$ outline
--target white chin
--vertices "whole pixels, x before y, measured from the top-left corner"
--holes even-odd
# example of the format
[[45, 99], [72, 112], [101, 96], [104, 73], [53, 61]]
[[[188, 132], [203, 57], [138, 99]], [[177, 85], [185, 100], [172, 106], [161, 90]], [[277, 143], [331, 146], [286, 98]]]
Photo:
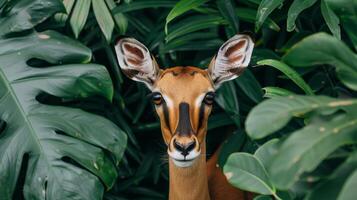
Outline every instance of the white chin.
[[183, 168], [192, 166], [192, 165], [195, 160], [185, 161], [180, 161], [173, 159], [172, 159], [174, 164], [178, 167], [182, 167]]

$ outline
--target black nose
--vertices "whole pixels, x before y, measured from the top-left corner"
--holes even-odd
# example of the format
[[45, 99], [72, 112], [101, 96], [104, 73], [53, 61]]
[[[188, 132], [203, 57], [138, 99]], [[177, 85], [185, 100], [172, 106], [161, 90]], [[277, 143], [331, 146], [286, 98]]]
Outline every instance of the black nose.
[[174, 142], [174, 146], [177, 151], [182, 152], [180, 153], [184, 156], [187, 156], [191, 150], [192, 151], [195, 147], [196, 145], [196, 141], [193, 141], [187, 144], [183, 144], [179, 143], [175, 138]]

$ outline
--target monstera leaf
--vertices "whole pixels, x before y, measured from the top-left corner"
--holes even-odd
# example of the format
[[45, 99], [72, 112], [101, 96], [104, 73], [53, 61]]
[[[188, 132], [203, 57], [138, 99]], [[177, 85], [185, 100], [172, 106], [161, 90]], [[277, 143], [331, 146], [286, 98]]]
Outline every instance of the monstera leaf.
[[36, 25], [42, 22], [52, 15], [57, 12], [64, 11], [64, 8], [61, 1], [57, 0], [15, 0], [11, 1], [0, 1], [1, 16], [0, 21], [1, 28], [0, 29], [0, 37], [14, 32], [18, 32], [31, 29]]
[[[0, 131], [0, 193], [1, 199], [11, 199], [18, 181], [20, 171], [26, 170], [23, 192], [25, 199], [101, 199], [105, 188], [110, 188], [114, 183], [117, 177], [116, 166], [121, 158], [126, 144], [126, 135], [115, 124], [104, 118], [84, 111], [80, 109], [44, 104], [38, 101], [38, 95], [45, 93], [68, 100], [73, 100], [95, 95], [99, 95], [111, 100], [113, 93], [112, 84], [109, 75], [103, 66], [91, 64], [74, 64], [89, 62], [92, 54], [88, 48], [54, 31], [46, 31], [40, 33], [34, 32], [25, 36], [0, 40], [0, 118], [6, 125]], [[42, 61], [40, 65], [32, 66], [35, 61]], [[42, 66], [47, 63], [48, 67]]]

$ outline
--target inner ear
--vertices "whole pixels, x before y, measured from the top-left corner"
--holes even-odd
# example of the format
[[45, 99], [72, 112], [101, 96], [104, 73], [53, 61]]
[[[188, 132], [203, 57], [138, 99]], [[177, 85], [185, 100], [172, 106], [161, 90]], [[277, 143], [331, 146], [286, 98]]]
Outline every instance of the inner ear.
[[247, 35], [236, 35], [227, 41], [220, 47], [218, 52], [216, 56], [212, 60], [209, 67], [208, 71], [213, 82], [217, 89], [223, 82], [231, 80], [239, 76], [249, 64], [254, 45], [252, 39]]
[[128, 52], [125, 53], [128, 55], [128, 59], [127, 60], [130, 64], [135, 65], [141, 65], [143, 60], [144, 60], [144, 55], [141, 49], [134, 45], [136, 44], [123, 43], [123, 50]]
[[228, 58], [229, 62], [235, 62], [243, 58], [244, 57], [240, 52], [243, 50], [241, 49], [245, 49], [247, 42], [244, 40], [240, 40], [242, 41], [239, 41], [235, 44], [231, 45], [233, 46], [228, 47], [224, 55], [225, 56]]
[[158, 66], [155, 60], [151, 55], [149, 51], [143, 44], [136, 40], [132, 38], [121, 38], [117, 43], [115, 47], [116, 52], [118, 61], [121, 68], [124, 74], [129, 78], [133, 80], [145, 83], [151, 90], [160, 71]]

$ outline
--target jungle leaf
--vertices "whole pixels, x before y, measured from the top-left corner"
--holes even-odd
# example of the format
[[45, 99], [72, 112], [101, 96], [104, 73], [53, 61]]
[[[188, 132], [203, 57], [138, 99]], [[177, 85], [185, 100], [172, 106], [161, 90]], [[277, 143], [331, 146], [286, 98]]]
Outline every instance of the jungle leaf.
[[177, 17], [188, 11], [198, 7], [208, 1], [209, 0], [182, 0], [176, 3], [178, 4], [175, 5], [167, 16], [166, 19], [165, 29], [165, 33], [168, 34], [167, 26], [169, 22], [170, 22]]
[[310, 172], [316, 168], [320, 163], [323, 160], [331, 153], [341, 146], [351, 144], [357, 143], [357, 114], [354, 112], [348, 112], [338, 115], [329, 121], [321, 120], [313, 122], [301, 129], [296, 131], [283, 142], [269, 169], [269, 174], [274, 185], [278, 188], [283, 190], [289, 188], [297, 181], [299, 176], [304, 172]]
[[326, 22], [326, 23], [330, 30], [337, 39], [340, 39], [341, 37], [340, 28], [339, 23], [340, 25], [340, 21], [339, 19], [326, 2], [326, 0], [321, 0], [321, 11], [322, 15], [324, 18]]
[[307, 37], [292, 47], [283, 58], [283, 61], [290, 65], [294, 66], [305, 67], [309, 67], [313, 65], [317, 65], [328, 64], [336, 67], [336, 71], [339, 78], [346, 86], [354, 90], [357, 90], [357, 81], [355, 77], [357, 77], [357, 65], [354, 63], [357, 63], [357, 55], [352, 52], [344, 43], [334, 37], [329, 35], [325, 33], [318, 33]]
[[294, 1], [290, 7], [287, 16], [288, 16], [287, 21], [287, 30], [291, 32], [292, 31], [295, 29], [295, 22], [298, 16], [301, 12], [307, 8], [311, 7], [317, 0], [294, 0]]
[[105, 0], [95, 0], [93, 1], [92, 2], [93, 6], [93, 10], [98, 23], [108, 43], [110, 42], [112, 34], [114, 27], [114, 21], [108, 8], [105, 2]]
[[284, 63], [279, 61], [270, 59], [265, 59], [267, 60], [262, 60], [256, 63], [259, 65], [266, 65], [271, 66], [277, 69], [282, 72], [288, 77], [296, 84], [307, 94], [312, 95], [314, 94], [311, 88], [310, 87], [296, 71]]
[[262, 0], [258, 8], [256, 18], [255, 31], [257, 32], [260, 28], [269, 15], [278, 7], [282, 5], [283, 1], [284, 0]]
[[270, 182], [266, 172], [260, 161], [256, 159], [253, 155], [246, 153], [235, 153], [230, 155], [224, 167], [224, 173], [230, 183], [236, 187], [249, 191], [261, 194], [275, 194], [275, 190]]
[[[39, 102], [37, 98], [38, 94], [45, 93], [67, 99], [77, 99], [99, 94], [111, 101], [113, 90], [109, 75], [103, 66], [91, 64], [70, 64], [88, 62], [92, 56], [90, 50], [78, 43], [53, 31], [46, 31], [25, 36], [0, 40], [0, 101], [1, 119], [7, 123], [0, 139], [0, 193], [4, 199], [11, 199], [15, 188], [23, 159], [28, 154], [28, 161], [27, 174], [24, 185], [24, 198], [29, 199], [102, 199], [103, 191], [113, 186], [117, 176], [116, 166], [122, 157], [126, 143], [126, 136], [123, 131], [107, 119], [78, 109], [61, 106], [47, 105]], [[43, 60], [56, 66], [36, 68], [28, 65], [30, 60], [35, 58]], [[110, 152], [114, 155], [113, 160], [109, 157], [105, 151]]]
[[85, 23], [86, 23], [89, 12], [91, 5], [91, 0], [77, 0], [73, 9], [70, 19], [70, 23], [74, 34], [77, 39], [81, 31], [84, 27]]
[[318, 185], [307, 195], [306, 200], [317, 200], [321, 199], [330, 200], [335, 200], [339, 194], [346, 180], [354, 171], [357, 167], [357, 152], [353, 152], [347, 159], [344, 163], [343, 163], [334, 171], [332, 175], [329, 176], [327, 180], [323, 181], [322, 183]]
[[263, 102], [257, 106], [253, 108], [249, 114], [245, 124], [246, 124], [246, 129], [249, 136], [256, 139], [262, 138], [282, 128], [289, 122], [292, 117], [300, 117], [312, 111], [320, 109], [335, 109], [347, 107], [354, 105], [357, 105], [357, 100], [353, 99], [336, 99], [328, 97], [322, 96], [303, 96], [295, 95], [297, 96], [279, 97], [274, 97]]
[[261, 89], [266, 93], [264, 93], [264, 97], [269, 98], [275, 97], [278, 96], [289, 96], [294, 94], [294, 93], [288, 90], [282, 88], [276, 87], [265, 87]]
[[[357, 50], [357, 36], [355, 27], [357, 27], [357, 11], [356, 13], [357, 7], [357, 2], [354, 0], [341, 0], [337, 1], [331, 0], [324, 0], [329, 9], [330, 7], [337, 16], [339, 16], [341, 23], [343, 28], [347, 33], [355, 49]], [[334, 19], [335, 21], [338, 19]]]
[[22, 0], [21, 2], [17, 1], [9, 1], [6, 5], [6, 9], [9, 12], [2, 12], [2, 15], [0, 19], [0, 26], [1, 24], [0, 33], [0, 37], [4, 37], [3, 36], [13, 32], [19, 32], [25, 30], [31, 29], [38, 24], [42, 22], [55, 13], [60, 12], [65, 12], [63, 5], [60, 1], [46, 0]]

